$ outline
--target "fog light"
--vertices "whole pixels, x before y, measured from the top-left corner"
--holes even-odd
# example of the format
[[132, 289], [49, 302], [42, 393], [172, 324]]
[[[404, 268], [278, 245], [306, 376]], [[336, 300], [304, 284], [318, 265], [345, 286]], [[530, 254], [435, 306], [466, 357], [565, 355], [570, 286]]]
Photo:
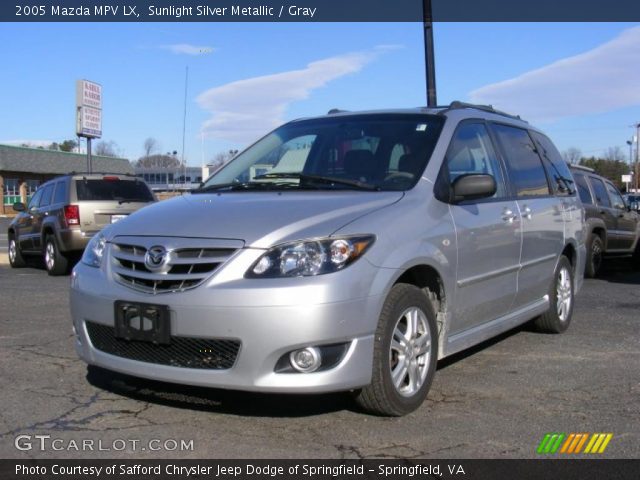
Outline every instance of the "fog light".
[[293, 368], [298, 371], [304, 373], [309, 373], [318, 369], [321, 364], [321, 357], [319, 349], [315, 347], [308, 347], [303, 349], [295, 351], [290, 354], [290, 362]]

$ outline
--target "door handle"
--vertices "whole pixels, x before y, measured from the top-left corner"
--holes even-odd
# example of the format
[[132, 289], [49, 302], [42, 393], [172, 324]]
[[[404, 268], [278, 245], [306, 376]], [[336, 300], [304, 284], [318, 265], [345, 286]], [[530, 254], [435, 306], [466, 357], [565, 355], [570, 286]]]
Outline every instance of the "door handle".
[[505, 222], [510, 224], [513, 223], [517, 216], [516, 215], [512, 210], [507, 208], [508, 209], [503, 210], [502, 214], [502, 218]]
[[531, 220], [532, 216], [532, 211], [528, 206], [524, 206], [524, 207], [522, 211], [522, 216], [527, 219]]

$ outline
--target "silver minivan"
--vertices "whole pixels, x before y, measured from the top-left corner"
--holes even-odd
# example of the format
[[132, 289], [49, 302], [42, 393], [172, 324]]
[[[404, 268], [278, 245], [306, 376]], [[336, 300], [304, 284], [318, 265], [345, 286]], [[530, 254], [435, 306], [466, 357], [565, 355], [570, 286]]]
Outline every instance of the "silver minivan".
[[439, 360], [531, 320], [541, 331], [565, 332], [571, 320], [575, 294], [581, 286], [585, 263], [584, 216], [569, 170], [549, 138], [524, 121], [491, 108], [455, 102], [448, 107], [354, 113], [335, 111], [326, 116], [289, 122], [253, 144], [191, 194], [154, 204], [108, 227], [92, 239], [72, 274], [71, 308], [78, 355], [89, 364], [140, 377], [191, 385], [252, 391], [304, 393], [351, 391], [364, 410], [381, 415], [401, 416], [418, 408], [426, 396]]

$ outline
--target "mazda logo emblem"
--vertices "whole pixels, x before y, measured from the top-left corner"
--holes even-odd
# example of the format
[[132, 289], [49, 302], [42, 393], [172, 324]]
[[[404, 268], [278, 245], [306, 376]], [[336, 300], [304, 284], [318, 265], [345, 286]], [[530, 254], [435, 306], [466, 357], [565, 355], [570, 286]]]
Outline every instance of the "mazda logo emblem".
[[164, 273], [168, 271], [169, 252], [162, 246], [153, 246], [147, 250], [144, 260], [145, 265], [150, 271]]

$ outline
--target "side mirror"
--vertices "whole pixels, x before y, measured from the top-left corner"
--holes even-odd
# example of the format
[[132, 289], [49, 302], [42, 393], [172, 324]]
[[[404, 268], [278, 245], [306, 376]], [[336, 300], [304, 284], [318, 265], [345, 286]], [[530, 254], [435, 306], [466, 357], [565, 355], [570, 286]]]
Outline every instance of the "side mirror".
[[466, 200], [471, 200], [491, 197], [496, 193], [497, 187], [494, 176], [486, 174], [468, 174], [457, 177], [452, 184], [452, 199], [454, 203]]
[[13, 207], [14, 211], [19, 212], [25, 211], [26, 210], [26, 206], [21, 202], [15, 202], [13, 205]]

